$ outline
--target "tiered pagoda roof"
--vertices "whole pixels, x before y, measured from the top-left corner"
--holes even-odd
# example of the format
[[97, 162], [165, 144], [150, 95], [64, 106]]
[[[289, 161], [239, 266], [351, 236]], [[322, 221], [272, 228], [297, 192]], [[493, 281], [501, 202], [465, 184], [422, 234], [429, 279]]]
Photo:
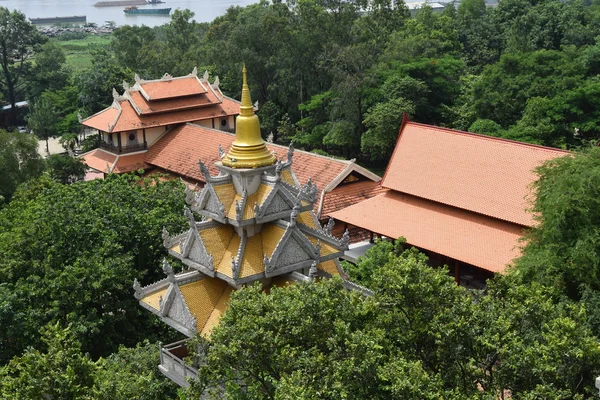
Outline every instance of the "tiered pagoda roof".
[[208, 335], [225, 309], [232, 291], [252, 282], [261, 281], [265, 287], [343, 274], [338, 259], [348, 247], [349, 235], [347, 231], [340, 240], [331, 235], [331, 225], [321, 228], [312, 210], [319, 191], [311, 179], [301, 186], [292, 169], [294, 150], [290, 145], [286, 161], [276, 160], [275, 154], [269, 151], [261, 137], [257, 118], [253, 113], [244, 71], [244, 82], [241, 111], [236, 128], [236, 138], [227, 154], [222, 152], [220, 161], [215, 163], [219, 175], [213, 176], [206, 165], [199, 161], [199, 169], [206, 183], [201, 191], [186, 189], [186, 201], [190, 207], [183, 210], [189, 222], [189, 229], [175, 236], [163, 231], [163, 243], [170, 255], [181, 261], [189, 269], [176, 275], [168, 262], [164, 262], [163, 269], [167, 275], [166, 279], [144, 287], [135, 282], [134, 287], [141, 305], [187, 336], [197, 334]]
[[106, 132], [117, 132], [162, 126], [239, 114], [239, 102], [224, 95], [219, 88], [219, 81], [218, 76], [213, 83], [209, 83], [209, 76], [207, 71], [200, 79], [195, 68], [189, 76], [175, 77], [165, 74], [161, 79], [153, 80], [143, 80], [136, 73], [133, 87], [123, 81], [124, 94], [120, 95], [116, 90], [112, 91], [114, 99], [111, 106], [82, 121], [83, 125]]

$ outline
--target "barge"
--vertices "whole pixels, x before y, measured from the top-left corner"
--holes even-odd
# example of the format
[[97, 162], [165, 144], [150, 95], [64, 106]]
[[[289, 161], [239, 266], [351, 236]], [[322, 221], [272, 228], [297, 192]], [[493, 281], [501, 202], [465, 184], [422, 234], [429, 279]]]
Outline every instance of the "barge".
[[112, 7], [133, 6], [144, 5], [148, 4], [146, 0], [120, 0], [118, 1], [101, 1], [94, 4], [95, 7]]
[[81, 23], [85, 24], [87, 21], [86, 16], [67, 16], [63, 17], [58, 17], [36, 18], [29, 18], [30, 22], [36, 25], [49, 25], [63, 23]]
[[160, 8], [141, 9], [135, 6], [131, 6], [124, 9], [125, 14], [128, 15], [164, 15], [168, 16], [170, 14], [171, 8]]

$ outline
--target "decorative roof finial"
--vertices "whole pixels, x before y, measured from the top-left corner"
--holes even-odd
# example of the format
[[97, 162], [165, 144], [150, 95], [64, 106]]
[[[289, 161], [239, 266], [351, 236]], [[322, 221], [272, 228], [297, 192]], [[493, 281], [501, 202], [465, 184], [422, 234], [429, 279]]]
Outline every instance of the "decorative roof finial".
[[308, 277], [312, 280], [314, 280], [318, 275], [317, 265], [317, 261], [313, 261], [313, 262], [310, 267]]
[[244, 64], [242, 71], [243, 73], [243, 80], [240, 113], [236, 120], [236, 137], [226, 157], [224, 157], [222, 163], [227, 166], [234, 168], [256, 168], [275, 164], [276, 158], [267, 148], [260, 131], [260, 124], [258, 116], [254, 114], [254, 110], [247, 81], [247, 72]]
[[163, 271], [167, 276], [167, 280], [170, 282], [175, 282], [175, 278], [172, 266], [170, 264], [165, 257], [163, 260]]

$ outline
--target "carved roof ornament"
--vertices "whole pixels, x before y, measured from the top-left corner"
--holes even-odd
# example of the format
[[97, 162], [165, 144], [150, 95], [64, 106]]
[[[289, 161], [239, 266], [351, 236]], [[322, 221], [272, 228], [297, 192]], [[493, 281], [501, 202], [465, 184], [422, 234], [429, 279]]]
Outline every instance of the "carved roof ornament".
[[164, 258], [163, 261], [163, 265], [162, 267], [163, 271], [167, 276], [167, 280], [170, 282], [175, 282], [176, 280], [173, 269], [169, 262], [168, 262], [166, 258]]
[[316, 251], [316, 253], [319, 257], [321, 253], [321, 249], [322, 247], [320, 239], [318, 239], [315, 247]]
[[290, 227], [294, 227], [296, 224], [297, 216], [299, 215], [299, 211], [300, 207], [297, 203], [293, 208], [290, 217]]
[[198, 73], [197, 66], [195, 66], [190, 75], [191, 76], [192, 76], [196, 77]]
[[203, 76], [203, 80], [207, 82], [208, 82], [209, 78], [209, 74], [208, 70], [205, 70]]
[[140, 83], [144, 81], [139, 77], [139, 76], [136, 72], [134, 75], [134, 79], [136, 83]]
[[335, 220], [331, 217], [330, 217], [326, 225], [324, 226], [323, 227], [324, 232], [330, 235], [331, 235], [333, 228], [335, 225]]
[[171, 246], [171, 238], [169, 234], [169, 233], [165, 227], [164, 226], [162, 232], [163, 246], [166, 248], [170, 248]]
[[224, 158], [226, 154], [223, 149], [220, 143], [218, 146], [219, 159], [220, 159]]
[[275, 171], [275, 176], [276, 182], [279, 182], [281, 179], [281, 173], [283, 169], [284, 166], [281, 160], [277, 160]]
[[343, 249], [347, 249], [348, 247], [349, 242], [350, 238], [349, 231], [347, 228], [344, 233], [340, 242]]
[[264, 253], [263, 258], [263, 263], [264, 267], [267, 272], [272, 272], [273, 270], [273, 266], [271, 263], [270, 259]]
[[122, 86], [125, 91], [129, 91], [130, 89], [130, 85], [124, 80], [123, 79]]
[[190, 228], [195, 229], [196, 227], [196, 222], [193, 214], [191, 210], [186, 206], [184, 206], [184, 214], [188, 220], [188, 222], [190, 226]]
[[168, 80], [172, 79], [172, 77], [169, 73], [165, 73], [161, 78], [162, 81]]
[[313, 261], [310, 267], [308, 275], [311, 280], [314, 280], [318, 275], [317, 264], [317, 260]]
[[200, 160], [198, 161], [199, 165], [200, 171], [204, 177], [207, 183], [210, 182], [211, 178], [210, 172], [207, 166]]
[[188, 187], [190, 186], [186, 185], [185, 186], [185, 200], [188, 205], [193, 206], [195, 201], [196, 194], [194, 190]]
[[293, 140], [288, 147], [287, 158], [286, 166], [291, 166], [293, 162], [293, 158], [294, 152], [295, 150], [293, 144]]
[[118, 101], [121, 96], [119, 94], [115, 88], [113, 88], [112, 95], [114, 100], [117, 101]]
[[140, 284], [137, 279], [138, 278], [135, 278], [133, 284], [133, 288], [135, 292], [134, 295], [136, 299], [138, 299], [142, 298], [143, 294], [142, 293], [142, 289]]
[[317, 191], [318, 193], [317, 185], [312, 183], [312, 178], [309, 178], [306, 184], [302, 187], [302, 191], [306, 198], [312, 203], [314, 203], [317, 199]]
[[218, 76], [216, 76], [215, 80], [212, 85], [213, 87], [218, 88], [220, 84], [220, 81]]

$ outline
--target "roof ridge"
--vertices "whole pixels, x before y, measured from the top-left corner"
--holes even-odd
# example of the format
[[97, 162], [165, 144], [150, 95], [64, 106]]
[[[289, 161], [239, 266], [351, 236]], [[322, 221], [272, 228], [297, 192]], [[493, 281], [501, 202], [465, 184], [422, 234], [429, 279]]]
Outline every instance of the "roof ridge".
[[518, 147], [530, 147], [532, 148], [550, 152], [555, 152], [567, 154], [571, 154], [571, 152], [567, 150], [546, 146], [524, 142], [498, 137], [481, 134], [480, 133], [464, 131], [450, 128], [435, 126], [411, 121], [407, 121], [408, 124], [423, 126], [433, 130], [444, 131], [453, 134], [468, 136], [476, 138], [481, 140], [485, 140], [501, 142]]
[[[308, 151], [298, 149], [294, 149], [294, 152], [300, 152], [314, 156], [342, 163], [348, 165], [354, 164], [359, 165], [354, 161], [334, 158], [332, 157], [310, 152]], [[235, 134], [224, 131], [214, 128], [207, 127], [193, 123], [194, 122], [189, 122], [185, 124], [200, 128], [215, 131], [226, 134], [231, 136], [235, 136]], [[266, 142], [268, 146], [274, 146], [283, 149], [287, 149], [290, 147], [282, 145], [273, 143]]]

